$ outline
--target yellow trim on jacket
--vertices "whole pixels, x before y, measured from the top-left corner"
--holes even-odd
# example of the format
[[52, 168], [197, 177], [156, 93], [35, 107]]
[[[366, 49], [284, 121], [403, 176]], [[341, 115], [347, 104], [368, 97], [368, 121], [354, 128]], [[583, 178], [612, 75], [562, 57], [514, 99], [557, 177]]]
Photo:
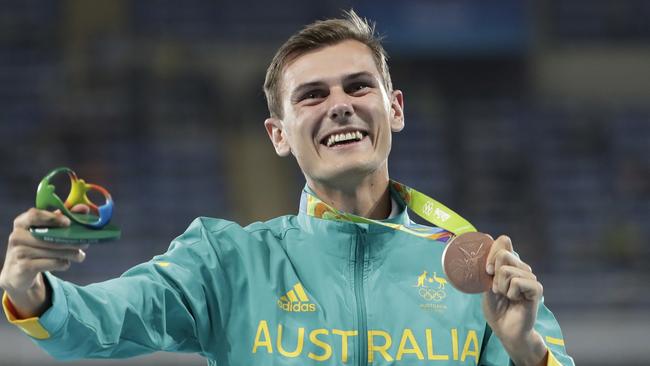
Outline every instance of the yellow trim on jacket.
[[8, 322], [16, 326], [28, 335], [34, 338], [41, 340], [48, 339], [50, 336], [49, 332], [40, 324], [39, 317], [32, 317], [24, 319], [20, 319], [16, 314], [15, 309], [6, 292], [5, 292], [2, 299], [2, 306]]

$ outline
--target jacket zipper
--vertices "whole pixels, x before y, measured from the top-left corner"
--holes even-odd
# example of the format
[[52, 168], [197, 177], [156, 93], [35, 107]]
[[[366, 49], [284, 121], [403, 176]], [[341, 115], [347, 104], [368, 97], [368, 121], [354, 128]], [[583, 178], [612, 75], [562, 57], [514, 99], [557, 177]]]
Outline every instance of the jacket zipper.
[[357, 307], [357, 316], [358, 322], [357, 326], [358, 330], [359, 347], [358, 351], [359, 357], [359, 365], [364, 366], [368, 365], [367, 327], [366, 308], [364, 290], [364, 283], [363, 281], [365, 265], [365, 236], [363, 231], [359, 230], [356, 241], [355, 256], [355, 295]]

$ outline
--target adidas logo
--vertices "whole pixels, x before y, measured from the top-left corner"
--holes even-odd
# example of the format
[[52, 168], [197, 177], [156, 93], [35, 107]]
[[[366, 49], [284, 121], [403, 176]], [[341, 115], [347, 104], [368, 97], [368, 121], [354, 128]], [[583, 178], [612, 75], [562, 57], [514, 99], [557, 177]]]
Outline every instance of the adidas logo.
[[304, 290], [304, 289], [300, 283], [296, 283], [291, 290], [286, 293], [286, 295], [281, 296], [277, 302], [279, 308], [285, 311], [290, 312], [316, 312], [316, 305], [310, 302]]

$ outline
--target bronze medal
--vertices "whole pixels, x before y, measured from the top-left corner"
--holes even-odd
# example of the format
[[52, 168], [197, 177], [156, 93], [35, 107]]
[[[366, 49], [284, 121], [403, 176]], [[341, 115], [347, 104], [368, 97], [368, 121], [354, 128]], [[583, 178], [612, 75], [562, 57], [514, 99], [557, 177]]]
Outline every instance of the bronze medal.
[[477, 232], [469, 232], [460, 235], [452, 239], [447, 245], [442, 256], [442, 263], [444, 272], [451, 284], [457, 289], [462, 292], [469, 293], [481, 293], [487, 291], [491, 285], [491, 276], [487, 273], [485, 268], [488, 255], [493, 242], [490, 236], [486, 234]]

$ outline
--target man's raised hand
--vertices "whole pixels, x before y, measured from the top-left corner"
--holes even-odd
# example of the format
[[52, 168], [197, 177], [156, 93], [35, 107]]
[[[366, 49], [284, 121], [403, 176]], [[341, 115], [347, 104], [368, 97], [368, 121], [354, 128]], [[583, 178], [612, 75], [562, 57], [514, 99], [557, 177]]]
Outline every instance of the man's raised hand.
[[[51, 271], [66, 271], [73, 262], [80, 263], [86, 258], [83, 250], [88, 246], [70, 245], [46, 242], [34, 238], [29, 231], [29, 227], [65, 227], [70, 225], [70, 219], [57, 210], [53, 212], [31, 208], [14, 219], [13, 232], [9, 235], [5, 260], [0, 276], [0, 288], [5, 290], [19, 317], [23, 318], [40, 315], [50, 306], [50, 294], [43, 278], [42, 272]], [[73, 208], [73, 212], [85, 213], [89, 211], [88, 206], [78, 205]]]

